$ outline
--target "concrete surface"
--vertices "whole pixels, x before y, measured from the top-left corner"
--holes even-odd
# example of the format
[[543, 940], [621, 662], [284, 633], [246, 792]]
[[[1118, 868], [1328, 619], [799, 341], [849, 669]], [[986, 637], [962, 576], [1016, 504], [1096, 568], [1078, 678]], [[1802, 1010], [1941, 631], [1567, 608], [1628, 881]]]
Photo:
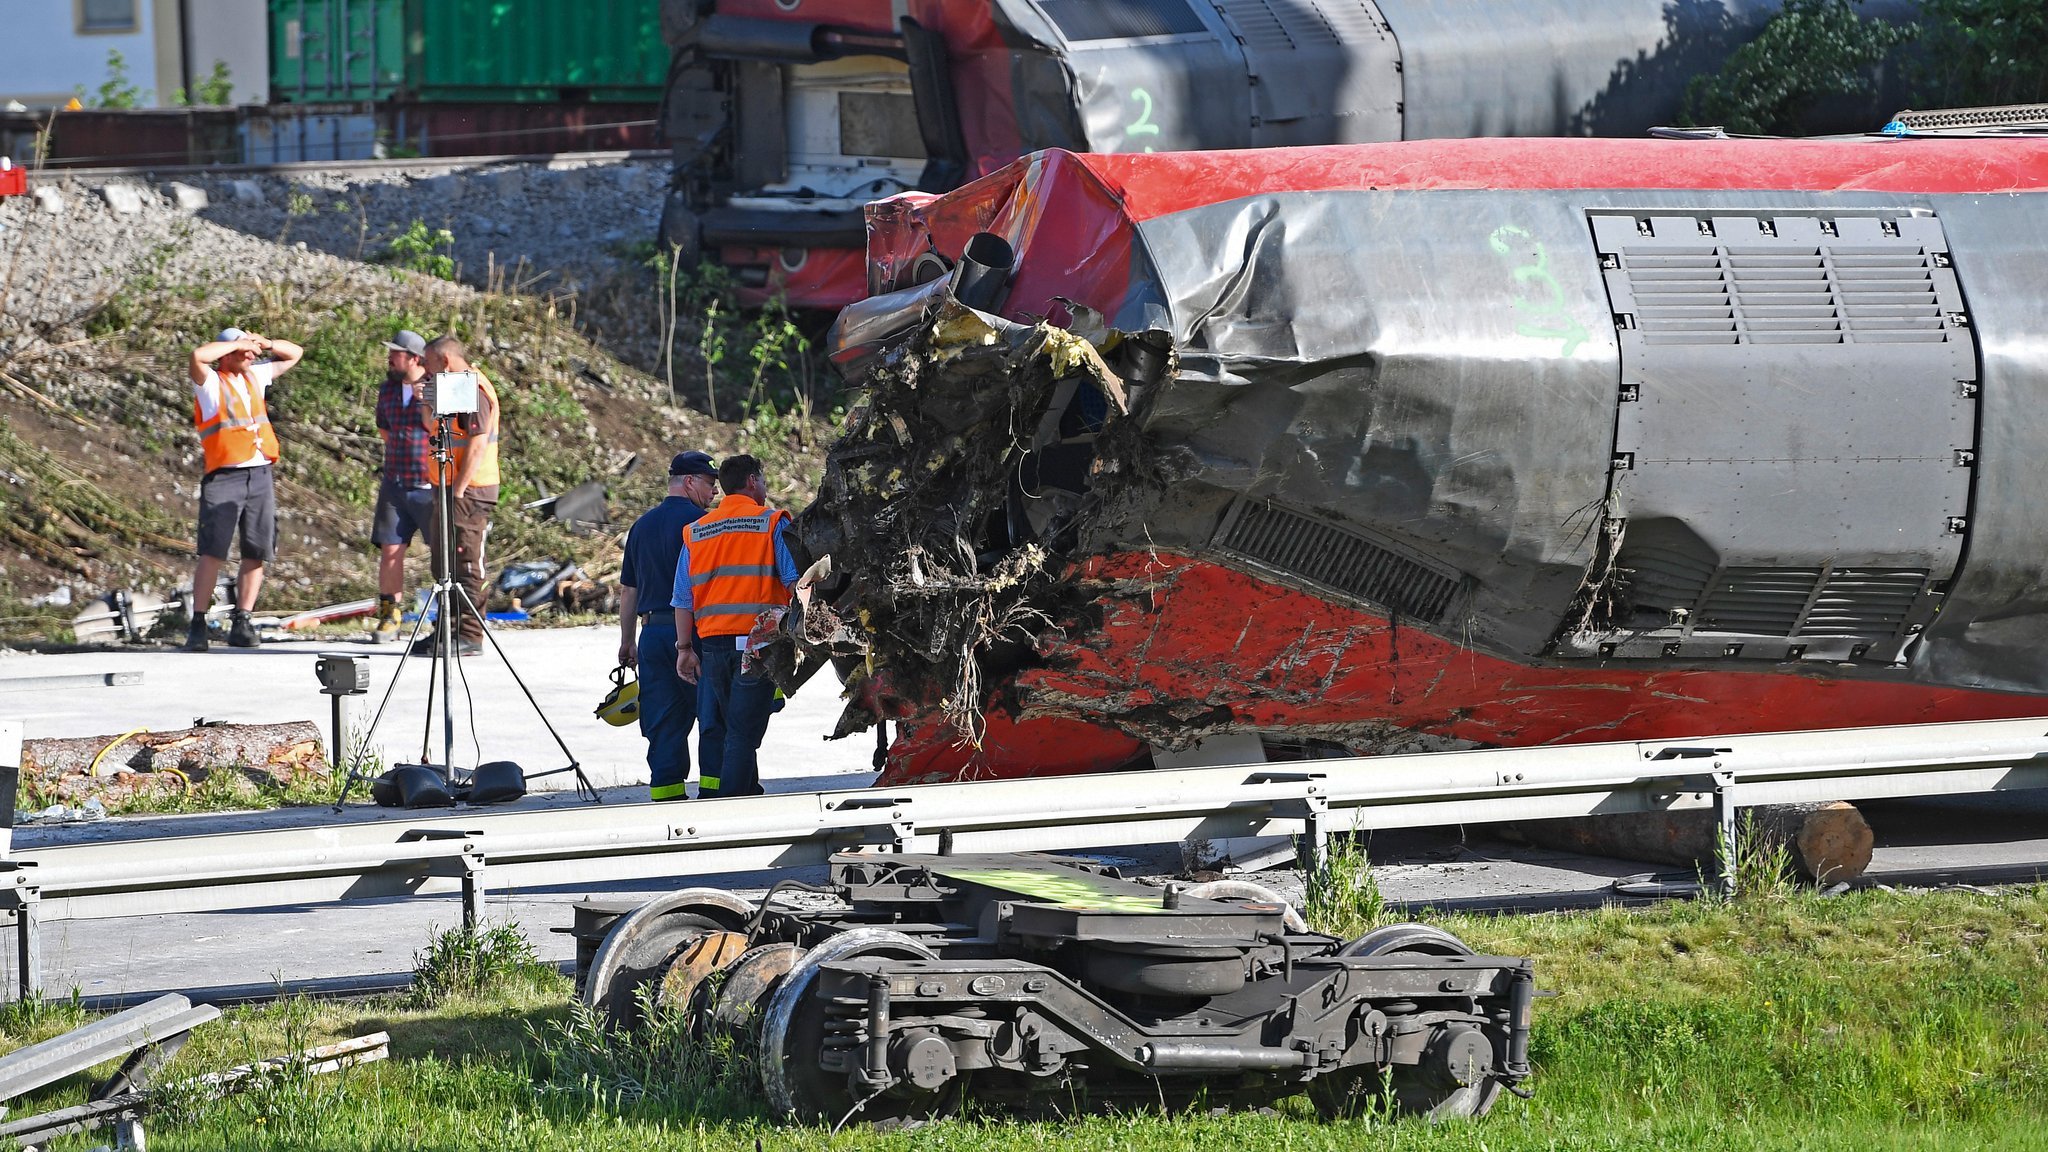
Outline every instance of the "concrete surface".
[[[395, 675], [400, 682], [372, 742], [387, 764], [418, 761], [424, 735], [435, 762], [440, 760], [439, 687], [433, 691], [437, 720], [430, 734], [425, 727], [431, 660], [400, 656], [402, 645], [330, 640], [281, 640], [250, 651], [219, 645], [203, 655], [147, 646], [51, 655], [0, 650], [0, 719], [21, 719], [25, 738], [111, 736], [142, 726], [155, 731], [188, 727], [197, 717], [240, 723], [314, 721], [325, 736], [330, 729], [329, 698], [320, 694], [314, 668], [318, 656], [331, 652], [367, 657], [373, 669], [370, 694], [347, 698], [350, 728], [363, 731]], [[611, 727], [592, 713], [608, 689], [618, 639], [615, 625], [556, 629], [500, 629], [493, 633], [544, 713], [597, 787], [646, 786], [645, 744], [635, 726]], [[455, 686], [455, 763], [463, 767], [484, 760], [513, 759], [532, 774], [568, 763], [503, 662], [486, 646], [483, 656], [463, 659]], [[841, 709], [836, 678], [827, 669], [803, 687], [771, 722], [761, 753], [765, 779], [821, 778], [813, 787], [841, 786], [822, 779], [872, 772], [873, 734], [826, 742]], [[140, 670], [141, 685], [44, 691], [12, 690], [9, 679]], [[536, 789], [570, 789], [572, 778], [561, 774], [533, 782]]]

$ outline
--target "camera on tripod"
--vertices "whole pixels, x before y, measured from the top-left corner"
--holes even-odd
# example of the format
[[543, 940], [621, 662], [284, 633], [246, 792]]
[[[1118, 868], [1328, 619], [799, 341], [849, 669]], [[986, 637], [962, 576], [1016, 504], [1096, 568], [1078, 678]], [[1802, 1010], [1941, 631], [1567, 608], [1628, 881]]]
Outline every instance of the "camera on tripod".
[[480, 390], [478, 374], [473, 371], [443, 372], [434, 374], [430, 394], [433, 415], [437, 417], [456, 417], [476, 414], [480, 409]]

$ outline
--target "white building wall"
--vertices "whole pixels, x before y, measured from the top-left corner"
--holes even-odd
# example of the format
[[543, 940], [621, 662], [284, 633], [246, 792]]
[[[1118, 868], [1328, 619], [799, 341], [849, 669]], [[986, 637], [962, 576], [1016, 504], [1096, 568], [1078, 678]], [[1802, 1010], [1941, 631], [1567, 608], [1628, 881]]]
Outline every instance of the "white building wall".
[[268, 11], [266, 0], [200, 0], [187, 5], [189, 24], [185, 39], [190, 51], [189, 73], [195, 83], [209, 75], [216, 60], [227, 63], [233, 87], [232, 99], [235, 104], [267, 103], [269, 62]]
[[13, 99], [34, 108], [61, 105], [82, 85], [89, 97], [107, 80], [107, 53], [113, 49], [123, 55], [129, 83], [139, 89], [139, 105], [156, 106], [180, 81], [173, 75], [159, 92], [155, 27], [157, 5], [148, 0], [138, 0], [138, 25], [134, 33], [79, 32], [77, 0], [0, 0], [0, 106]]

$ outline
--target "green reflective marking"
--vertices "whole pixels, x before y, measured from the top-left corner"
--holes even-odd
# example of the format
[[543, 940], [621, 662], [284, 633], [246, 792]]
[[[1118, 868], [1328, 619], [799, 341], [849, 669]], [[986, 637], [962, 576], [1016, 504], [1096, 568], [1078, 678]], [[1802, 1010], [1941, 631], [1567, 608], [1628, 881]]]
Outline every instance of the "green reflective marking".
[[1158, 898], [1147, 894], [1102, 891], [1086, 874], [1077, 873], [1071, 877], [1058, 876], [1036, 871], [998, 868], [994, 869], [946, 869], [942, 874], [955, 878], [1002, 889], [1078, 911], [1109, 911], [1133, 913], [1160, 913], [1164, 911]]

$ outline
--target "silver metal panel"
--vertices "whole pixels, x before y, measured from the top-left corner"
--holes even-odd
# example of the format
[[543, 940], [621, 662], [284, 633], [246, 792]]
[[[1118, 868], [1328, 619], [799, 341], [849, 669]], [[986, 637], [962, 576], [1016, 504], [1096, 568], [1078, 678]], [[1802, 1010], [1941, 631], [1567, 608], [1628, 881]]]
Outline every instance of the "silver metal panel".
[[[1548, 644], [1590, 561], [1609, 452], [1619, 354], [1581, 206], [1563, 193], [1440, 192], [1286, 193], [1235, 201], [1145, 221], [1139, 231], [1173, 309], [1180, 374], [1154, 401], [1147, 423], [1167, 442], [1188, 444], [1202, 457], [1203, 479], [1254, 500], [1269, 499], [1334, 518], [1474, 579], [1468, 611], [1443, 624], [1461, 639], [1498, 650], [1535, 654]], [[1152, 539], [1199, 550], [1208, 540], [1167, 541], [1153, 523]]]
[[[1623, 366], [1609, 514], [1628, 522], [1618, 554], [1634, 615], [1616, 635], [1621, 646], [1580, 643], [1579, 654], [1893, 659], [1903, 638], [1933, 616], [1932, 590], [1951, 576], [1962, 550], [1975, 448], [1976, 357], [1969, 320], [1938, 219], [1924, 214], [1659, 213], [1594, 214], [1591, 223], [1620, 337]], [[1696, 652], [1667, 645], [1709, 635], [1721, 640]], [[1758, 636], [1799, 641], [1794, 645], [1733, 647]]]
[[1079, 114], [1087, 151], [1133, 152], [1399, 140], [1401, 86], [1399, 48], [1372, 0], [1144, 0], [1099, 8], [1072, 0], [1026, 8], [1024, 0], [998, 0], [1002, 11], [1027, 35], [1058, 46]]
[[[1547, 0], [1539, 3], [1501, 3], [1496, 0], [1377, 0], [1400, 46], [1404, 79], [1405, 139], [1569, 135], [1636, 136], [1653, 125], [1676, 123], [1688, 80], [1716, 70], [1779, 9], [1776, 0]], [[1917, 6], [1909, 0], [1868, 0], [1857, 7], [1859, 16], [1892, 20], [1910, 19]], [[1852, 131], [1853, 124], [1815, 125], [1813, 131]]]
[[[1379, 0], [1402, 53], [1406, 139], [1559, 135], [1634, 135], [1653, 124], [1673, 120], [1687, 75], [1712, 69], [1716, 53], [1703, 35], [1727, 17], [1721, 2], [1674, 5], [1665, 0], [1559, 0], [1538, 4], [1503, 4], [1487, 0]], [[1670, 65], [1682, 61], [1690, 70], [1682, 73]]]
[[2048, 678], [2048, 476], [2048, 338], [2044, 338], [2044, 302], [2048, 302], [2048, 206], [2037, 196], [1940, 197], [1936, 203], [1950, 244], [1958, 254], [1956, 272], [1974, 320], [1981, 357], [1979, 453], [1967, 556], [1945, 606], [1914, 657], [1916, 678], [1967, 685], [2039, 691]]
[[1242, 47], [1251, 86], [1252, 144], [1261, 147], [1385, 141], [1401, 139], [1401, 59], [1394, 37], [1372, 0], [1210, 0]]

